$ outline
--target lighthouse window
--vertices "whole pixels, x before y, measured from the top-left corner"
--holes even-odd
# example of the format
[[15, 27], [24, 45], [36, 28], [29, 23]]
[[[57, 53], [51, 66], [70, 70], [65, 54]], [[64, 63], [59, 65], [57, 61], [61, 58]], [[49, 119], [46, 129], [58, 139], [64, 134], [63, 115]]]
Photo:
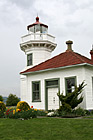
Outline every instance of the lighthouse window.
[[43, 26], [42, 27], [42, 33], [47, 33], [47, 28]]
[[32, 64], [32, 54], [33, 53], [27, 55], [27, 66], [33, 65]]
[[30, 31], [34, 33], [34, 26], [33, 26], [29, 28]]
[[36, 25], [35, 26], [35, 32], [40, 32], [40, 24]]

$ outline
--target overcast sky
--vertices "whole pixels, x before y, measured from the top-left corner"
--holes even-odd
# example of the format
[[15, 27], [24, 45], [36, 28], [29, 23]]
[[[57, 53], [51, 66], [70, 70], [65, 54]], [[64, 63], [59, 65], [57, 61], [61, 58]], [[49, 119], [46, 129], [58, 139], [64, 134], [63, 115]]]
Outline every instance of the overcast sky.
[[20, 46], [21, 36], [26, 35], [27, 33], [27, 25], [28, 25], [35, 22], [35, 19], [38, 13], [40, 20], [40, 22], [47, 24], [49, 28], [47, 32], [56, 37], [57, 47], [53, 53], [52, 52], [52, 56], [56, 55], [66, 50], [66, 46], [65, 42], [68, 40], [72, 40], [74, 44], [73, 45], [73, 49], [74, 51], [86, 56], [90, 59], [90, 55], [89, 52], [92, 47], [93, 41], [93, 0], [0, 0], [0, 69], [0, 95], [7, 96], [11, 93], [16, 94], [18, 97], [20, 94], [20, 77], [19, 73], [25, 66], [25, 53], [20, 50]]

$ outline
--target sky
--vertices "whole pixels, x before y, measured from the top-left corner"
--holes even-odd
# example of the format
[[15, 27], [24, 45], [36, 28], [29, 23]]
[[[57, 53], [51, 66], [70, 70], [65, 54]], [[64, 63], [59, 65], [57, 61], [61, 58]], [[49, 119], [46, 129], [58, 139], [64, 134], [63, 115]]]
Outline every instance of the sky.
[[20, 72], [25, 66], [26, 65], [25, 60], [25, 55], [23, 51], [21, 51], [20, 46], [21, 38], [22, 36], [27, 34], [27, 26], [35, 22], [35, 19], [37, 15], [38, 14], [40, 21], [41, 22], [47, 25], [48, 25], [48, 33], [56, 37], [56, 40], [57, 46], [55, 50], [52, 54], [52, 57], [56, 55], [65, 51], [66, 50], [66, 46], [65, 42], [68, 40], [72, 40], [73, 44], [72, 48], [74, 51], [79, 53], [90, 58], [90, 54], [89, 53], [92, 48], [93, 40], [93, 0], [0, 0], [0, 69], [0, 95], [4, 96], [8, 96], [10, 93], [15, 94], [19, 97], [20, 97]]

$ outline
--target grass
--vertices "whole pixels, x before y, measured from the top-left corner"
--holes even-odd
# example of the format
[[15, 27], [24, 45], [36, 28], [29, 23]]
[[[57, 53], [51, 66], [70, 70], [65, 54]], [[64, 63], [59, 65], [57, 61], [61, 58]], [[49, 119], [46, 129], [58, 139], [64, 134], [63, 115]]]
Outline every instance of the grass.
[[7, 119], [0, 119], [0, 140], [93, 140], [93, 120], [89, 119], [70, 119], [52, 118], [37, 118], [28, 120], [21, 121], [23, 120]]
[[83, 118], [93, 119], [93, 115], [91, 116], [84, 116]]

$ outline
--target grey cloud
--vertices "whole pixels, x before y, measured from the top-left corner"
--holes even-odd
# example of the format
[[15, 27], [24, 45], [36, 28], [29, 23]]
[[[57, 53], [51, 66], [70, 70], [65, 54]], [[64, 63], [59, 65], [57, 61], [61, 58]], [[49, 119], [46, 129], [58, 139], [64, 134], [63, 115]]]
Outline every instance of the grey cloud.
[[36, 0], [9, 0], [12, 2], [10, 3], [16, 4], [16, 5], [25, 9], [32, 7]]
[[[20, 49], [19, 45], [21, 36], [27, 34], [26, 30], [26, 26], [31, 23], [35, 22], [35, 19], [37, 12], [40, 18], [40, 22], [42, 22], [48, 25], [49, 27], [49, 34], [51, 34], [55, 36], [57, 40], [57, 44], [58, 44], [55, 52], [54, 52], [56, 56], [57, 52], [59, 52], [59, 53], [66, 49], [65, 40], [66, 42], [69, 38], [73, 40], [75, 45], [73, 48], [75, 48], [79, 50], [82, 55], [83, 52], [87, 57], [87, 55], [89, 51], [89, 47], [91, 48], [90, 44], [93, 43], [92, 35], [93, 33], [92, 24], [93, 26], [93, 21], [92, 17], [93, 13], [93, 0], [83, 0], [85, 1], [79, 0], [51, 0], [53, 1], [48, 0], [44, 1], [45, 0], [0, 0], [0, 50], [1, 48], [0, 57], [0, 64], [1, 68], [0, 73], [0, 91], [2, 87], [2, 93], [6, 93], [12, 92], [11, 89], [16, 90], [19, 85], [19, 73], [25, 66], [25, 55]], [[85, 49], [81, 49], [83, 45]], [[7, 90], [3, 92], [4, 88], [5, 89]], [[17, 92], [19, 94], [18, 89]], [[7, 88], [10, 87], [9, 89]]]

